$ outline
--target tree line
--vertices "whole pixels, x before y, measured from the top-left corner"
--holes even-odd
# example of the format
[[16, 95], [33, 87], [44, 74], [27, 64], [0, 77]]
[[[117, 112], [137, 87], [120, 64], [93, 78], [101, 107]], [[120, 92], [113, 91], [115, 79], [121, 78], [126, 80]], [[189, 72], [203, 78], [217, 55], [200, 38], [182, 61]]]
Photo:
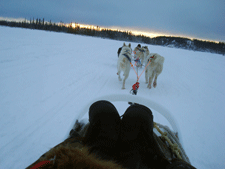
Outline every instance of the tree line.
[[192, 39], [181, 37], [164, 36], [160, 36], [152, 38], [142, 35], [135, 35], [130, 31], [125, 31], [106, 29], [98, 29], [99, 27], [96, 29], [89, 27], [91, 28], [82, 28], [78, 25], [80, 24], [75, 24], [75, 28], [74, 26], [73, 28], [71, 23], [70, 26], [65, 26], [62, 22], [59, 24], [54, 23], [50, 22], [46, 22], [44, 18], [42, 19], [34, 19], [34, 18], [29, 21], [25, 20], [20, 22], [1, 20], [0, 21], [0, 25], [2, 25], [12, 27], [19, 27], [23, 28], [43, 30], [47, 31], [62, 32], [66, 33], [75, 34], [98, 37], [117, 40], [133, 42], [149, 44], [150, 45], [158, 45], [171, 47], [176, 48], [188, 49], [189, 50], [207, 52], [215, 53], [225, 55], [225, 43], [223, 42], [216, 43], [216, 42], [197, 40], [199, 39]]

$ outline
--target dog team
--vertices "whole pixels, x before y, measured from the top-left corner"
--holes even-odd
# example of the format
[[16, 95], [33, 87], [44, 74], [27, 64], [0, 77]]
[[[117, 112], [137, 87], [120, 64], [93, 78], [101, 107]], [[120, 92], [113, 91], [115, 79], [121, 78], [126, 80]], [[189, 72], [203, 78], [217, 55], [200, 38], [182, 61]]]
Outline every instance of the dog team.
[[154, 89], [157, 85], [157, 79], [159, 75], [162, 71], [163, 69], [164, 57], [156, 53], [150, 53], [148, 47], [146, 46], [141, 47], [140, 43], [135, 48], [133, 52], [132, 50], [130, 42], [128, 46], [124, 43], [122, 47], [118, 49], [118, 52], [117, 73], [119, 81], [122, 81], [120, 74], [122, 70], [124, 78], [123, 79], [122, 89], [125, 89], [125, 82], [129, 75], [130, 70], [131, 66], [132, 57], [132, 53], [134, 53], [134, 58], [137, 63], [136, 67], [137, 66], [140, 67], [144, 66], [145, 70], [145, 80], [147, 84], [147, 88], [151, 89], [152, 85], [152, 80]]

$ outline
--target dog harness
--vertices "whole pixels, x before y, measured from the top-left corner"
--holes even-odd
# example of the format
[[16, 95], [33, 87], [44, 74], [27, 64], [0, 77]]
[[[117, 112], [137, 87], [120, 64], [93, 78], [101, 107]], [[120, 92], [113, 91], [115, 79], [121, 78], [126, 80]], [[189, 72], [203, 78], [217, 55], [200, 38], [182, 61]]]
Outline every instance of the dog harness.
[[139, 49], [137, 49], [141, 52], [145, 52], [145, 50]]
[[[137, 48], [137, 51], [143, 52], [144, 54], [145, 50], [140, 49], [142, 48]], [[135, 55], [136, 53], [136, 51], [132, 51], [134, 52]]]
[[131, 59], [126, 53], [124, 54], [123, 54], [129, 61], [131, 64]]

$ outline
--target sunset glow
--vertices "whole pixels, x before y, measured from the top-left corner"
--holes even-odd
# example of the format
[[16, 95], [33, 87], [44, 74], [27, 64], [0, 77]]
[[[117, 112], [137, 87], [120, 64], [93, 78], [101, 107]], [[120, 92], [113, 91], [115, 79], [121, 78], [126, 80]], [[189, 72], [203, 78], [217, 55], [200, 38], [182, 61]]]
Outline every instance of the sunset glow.
[[156, 33], [144, 31], [142, 31], [131, 29], [118, 28], [114, 27], [101, 27], [93, 25], [81, 24], [75, 23], [71, 23], [69, 24], [65, 24], [66, 27], [70, 27], [71, 26], [73, 28], [79, 27], [81, 28], [92, 29], [100, 31], [105, 29], [109, 29], [113, 31], [130, 32], [134, 35], [141, 35], [153, 38], [154, 37], [161, 36], [165, 36], [165, 34]]
[[[136, 28], [132, 28], [114, 27], [116, 26], [110, 27], [100, 27], [95, 25], [81, 24], [73, 22], [69, 23], [58, 22], [60, 23], [55, 23], [58, 25], [75, 28], [77, 27], [81, 28], [92, 29], [100, 31], [107, 29], [114, 31], [129, 32], [134, 35], [139, 36], [137, 35], [141, 35], [152, 38], [159, 36], [170, 36], [188, 38], [192, 40], [194, 39], [198, 39], [204, 41], [209, 41], [217, 43], [219, 43], [219, 41], [210, 40], [193, 37], [186, 35], [182, 35], [166, 33], [159, 33], [154, 31], [150, 31], [144, 30], [146, 31], [135, 29]], [[24, 18], [14, 18], [4, 17], [0, 17], [0, 20], [4, 20], [16, 22], [29, 22], [31, 21]], [[49, 24], [51, 22], [45, 21], [45, 24]]]
[[[130, 34], [137, 35], [135, 36], [141, 35], [152, 38], [159, 36], [168, 36], [181, 37], [185, 37], [191, 39], [191, 40], [196, 39], [202, 40], [205, 41], [211, 41], [213, 40], [209, 40], [197, 38], [184, 35], [180, 35], [161, 33], [153, 32], [152, 30], [152, 32], [137, 30], [133, 28], [129, 28], [115, 27], [101, 27], [93, 25], [84, 24], [74, 23], [73, 22], [69, 24], [63, 24], [64, 26], [69, 27], [75, 28], [77, 27], [81, 28], [92, 29], [100, 31], [107, 29], [109, 29], [113, 31], [130, 32], [132, 33]], [[218, 41], [212, 41], [218, 43], [220, 42]]]

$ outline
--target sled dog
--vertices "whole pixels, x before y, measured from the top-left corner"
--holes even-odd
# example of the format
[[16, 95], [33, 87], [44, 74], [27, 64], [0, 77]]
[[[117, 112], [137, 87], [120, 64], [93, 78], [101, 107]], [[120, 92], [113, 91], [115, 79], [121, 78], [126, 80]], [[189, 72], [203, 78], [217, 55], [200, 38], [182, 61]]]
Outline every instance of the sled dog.
[[151, 53], [150, 52], [147, 46], [143, 46], [142, 49], [144, 52], [144, 59], [143, 63], [147, 62], [146, 61], [147, 56]]
[[[145, 74], [146, 83], [148, 84], [147, 86], [150, 90], [151, 88], [151, 86], [153, 78], [154, 78], [153, 87], [155, 88], [157, 85], [157, 78], [161, 73], [163, 69], [164, 57], [159, 55], [160, 54], [155, 53], [151, 53], [147, 56], [146, 61], [145, 65], [146, 64], [147, 65], [149, 63], [149, 64], [146, 69]], [[150, 64], [149, 62], [150, 61]]]
[[125, 43], [124, 43], [122, 47], [121, 52], [120, 52], [117, 64], [117, 68], [118, 72], [117, 73], [119, 81], [122, 81], [120, 74], [122, 70], [123, 72], [124, 78], [123, 80], [122, 89], [125, 89], [125, 82], [129, 75], [131, 65], [130, 67], [130, 64], [132, 56], [131, 57], [132, 50], [131, 45], [130, 43], [127, 47]]
[[144, 52], [140, 44], [138, 44], [138, 46], [134, 48], [134, 52], [133, 50], [134, 55], [134, 59], [139, 60], [140, 58], [140, 63], [141, 63], [140, 67], [142, 67], [144, 59]]
[[146, 56], [149, 55], [149, 51], [147, 46], [141, 47], [142, 46], [139, 46], [135, 47], [135, 48], [133, 52], [134, 52], [134, 57], [135, 59], [139, 58], [141, 61], [141, 67], [145, 61]]

